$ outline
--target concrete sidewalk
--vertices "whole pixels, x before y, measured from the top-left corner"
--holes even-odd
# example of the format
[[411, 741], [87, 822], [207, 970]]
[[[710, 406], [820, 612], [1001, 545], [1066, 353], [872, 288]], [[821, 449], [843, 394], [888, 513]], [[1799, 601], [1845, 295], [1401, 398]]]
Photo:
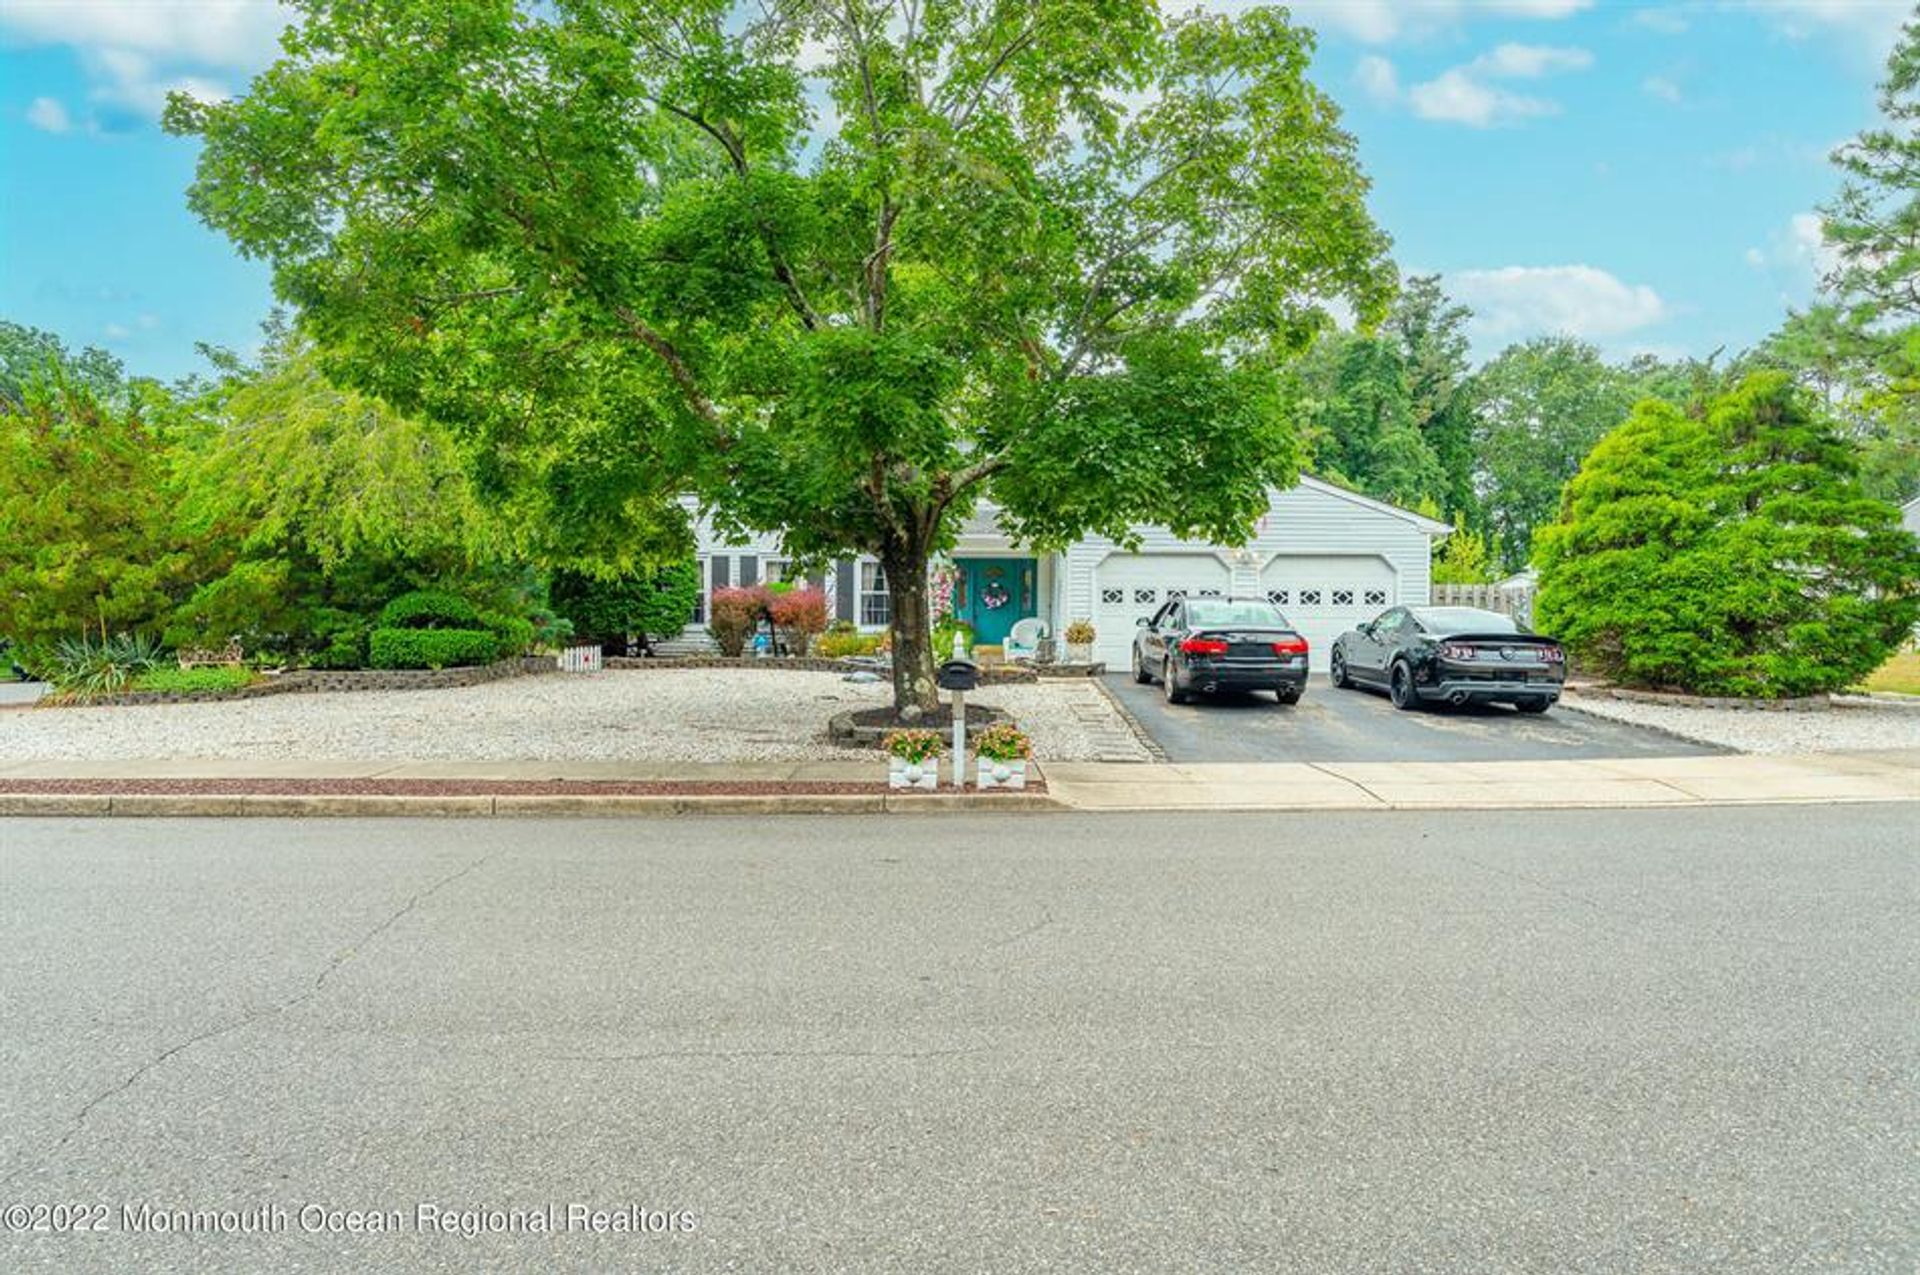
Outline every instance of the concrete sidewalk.
[[[415, 814], [438, 815], [932, 812], [953, 810], [1135, 812], [1594, 808], [1826, 802], [1920, 801], [1920, 749], [1793, 756], [1725, 755], [1623, 759], [1452, 763], [1284, 763], [1236, 764], [1048, 763], [1040, 767], [1046, 790], [1021, 794], [888, 793], [880, 759], [755, 764], [663, 762], [320, 762], [183, 759], [0, 762], [0, 815], [78, 815]], [[514, 786], [572, 784], [578, 791], [514, 791]], [[603, 790], [622, 784], [662, 786], [659, 792]]]
[[1604, 760], [1455, 763], [1323, 763], [1119, 765], [1054, 763], [1045, 767], [1050, 794], [1064, 806], [1086, 811], [1396, 809], [1500, 809], [1674, 806], [1719, 803], [1774, 803], [1920, 800], [1920, 749], [1885, 752], [1773, 756], [1732, 755]]

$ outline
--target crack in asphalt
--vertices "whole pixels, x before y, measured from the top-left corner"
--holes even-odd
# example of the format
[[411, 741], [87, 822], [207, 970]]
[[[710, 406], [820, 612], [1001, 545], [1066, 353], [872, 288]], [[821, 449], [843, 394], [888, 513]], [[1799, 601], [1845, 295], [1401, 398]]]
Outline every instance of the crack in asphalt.
[[141, 1080], [174, 1057], [202, 1043], [237, 1032], [261, 1020], [283, 1013], [313, 998], [344, 965], [436, 893], [475, 871], [494, 856], [490, 851], [413, 894], [402, 905], [346, 947], [333, 954], [308, 987], [275, 1003], [252, 1010], [230, 1021], [201, 1031], [169, 1046], [137, 1066], [123, 1081], [91, 1098], [72, 1116], [69, 1126], [51, 1150], [56, 1154], [83, 1130], [91, 1114], [103, 1104], [133, 1089]]
[[637, 1062], [679, 1060], [739, 1061], [765, 1059], [886, 1059], [915, 1060], [980, 1054], [992, 1051], [990, 1046], [969, 1046], [956, 1048], [913, 1050], [671, 1050], [624, 1054], [551, 1054], [534, 1056], [543, 1061], [578, 1062]]
[[985, 950], [995, 951], [1008, 947], [1045, 929], [1054, 924], [1056, 918], [1047, 905], [1042, 904], [1042, 916], [1040, 920], [1012, 934], [988, 944]]

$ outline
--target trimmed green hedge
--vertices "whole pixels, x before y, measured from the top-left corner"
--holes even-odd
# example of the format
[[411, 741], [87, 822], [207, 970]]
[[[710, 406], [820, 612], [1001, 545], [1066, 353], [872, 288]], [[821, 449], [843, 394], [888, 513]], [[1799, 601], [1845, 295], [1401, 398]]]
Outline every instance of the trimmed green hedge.
[[500, 647], [499, 640], [493, 633], [469, 629], [431, 629], [377, 628], [369, 638], [369, 666], [375, 669], [431, 669], [486, 664], [497, 658]]
[[464, 630], [473, 631], [486, 627], [476, 608], [464, 598], [456, 594], [437, 590], [416, 590], [396, 596], [381, 610], [376, 627], [380, 629]]
[[258, 675], [244, 666], [207, 666], [183, 669], [175, 667], [161, 667], [139, 675], [130, 682], [127, 689], [135, 692], [186, 693], [226, 692], [243, 688], [258, 680]]

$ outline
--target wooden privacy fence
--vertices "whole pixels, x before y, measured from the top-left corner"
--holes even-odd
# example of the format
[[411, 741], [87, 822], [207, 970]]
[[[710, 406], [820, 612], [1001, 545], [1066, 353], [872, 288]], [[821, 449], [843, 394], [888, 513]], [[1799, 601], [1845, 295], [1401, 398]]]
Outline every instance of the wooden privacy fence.
[[1433, 584], [1430, 594], [1432, 605], [1474, 607], [1510, 616], [1522, 624], [1531, 624], [1533, 609], [1533, 588], [1525, 586], [1510, 587], [1497, 584]]

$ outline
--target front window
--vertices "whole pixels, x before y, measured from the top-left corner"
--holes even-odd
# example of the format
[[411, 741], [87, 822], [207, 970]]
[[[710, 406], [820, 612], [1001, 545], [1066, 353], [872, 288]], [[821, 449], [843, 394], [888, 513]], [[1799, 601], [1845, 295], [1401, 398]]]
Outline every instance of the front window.
[[883, 567], [876, 560], [860, 563], [860, 624], [871, 627], [885, 626], [890, 623], [890, 597]]
[[790, 579], [791, 562], [783, 559], [766, 559], [762, 565], [762, 583], [770, 585], [786, 582]]

